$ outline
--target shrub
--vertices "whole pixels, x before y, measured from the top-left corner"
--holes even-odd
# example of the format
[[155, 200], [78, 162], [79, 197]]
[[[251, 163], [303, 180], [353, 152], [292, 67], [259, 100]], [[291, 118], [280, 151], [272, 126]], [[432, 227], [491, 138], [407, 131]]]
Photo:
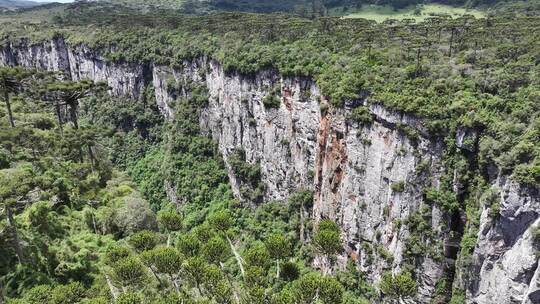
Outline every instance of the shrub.
[[263, 99], [263, 103], [264, 107], [268, 109], [277, 108], [281, 105], [281, 98], [279, 97], [280, 89], [277, 85], [272, 90], [272, 91], [267, 94]]
[[158, 238], [155, 232], [145, 230], [134, 234], [129, 238], [129, 243], [134, 247], [136, 251], [141, 252], [147, 250], [153, 249], [158, 243]]
[[129, 248], [121, 246], [115, 246], [110, 248], [106, 251], [105, 258], [105, 262], [110, 265], [114, 264], [115, 263], [121, 259], [129, 256], [131, 253]]
[[500, 215], [501, 207], [501, 206], [500, 202], [496, 201], [497, 202], [492, 203], [489, 209], [489, 216], [493, 219], [498, 219]]
[[336, 223], [330, 220], [322, 220], [319, 224], [318, 229], [314, 236], [313, 241], [318, 251], [326, 255], [330, 255], [338, 253], [342, 250], [342, 246], [339, 227]]
[[272, 93], [270, 93], [263, 98], [263, 103], [266, 109], [272, 109], [279, 108], [280, 104], [281, 104], [281, 100], [279, 97]]
[[115, 304], [139, 304], [143, 303], [143, 297], [138, 293], [130, 292], [126, 292], [128, 293], [123, 293], [119, 295], [115, 302]]
[[146, 273], [145, 268], [141, 262], [137, 258], [133, 257], [127, 257], [120, 260], [113, 265], [113, 277], [124, 287], [129, 287], [127, 286], [135, 287], [139, 286], [145, 281], [147, 277]]
[[412, 278], [410, 273], [406, 272], [400, 273], [393, 275], [389, 272], [383, 274], [379, 287], [382, 293], [387, 297], [395, 299], [399, 298], [410, 297], [415, 295], [417, 288], [417, 283]]
[[353, 109], [349, 117], [351, 119], [356, 122], [360, 124], [369, 124], [373, 122], [373, 116], [369, 110], [370, 109], [366, 106], [360, 106]]
[[193, 257], [197, 255], [198, 255], [200, 247], [200, 243], [195, 234], [191, 233], [186, 233], [188, 234], [183, 234], [178, 237], [177, 243], [177, 247], [182, 254], [187, 257]]
[[400, 182], [396, 182], [391, 185], [391, 190], [395, 192], [403, 192], [405, 189], [405, 182], [403, 181], [398, 181]]
[[452, 212], [458, 210], [460, 206], [456, 196], [453, 192], [441, 190], [438, 190], [434, 188], [429, 188], [424, 191], [424, 195], [426, 200], [428, 204], [434, 204], [440, 207], [449, 212]]
[[115, 215], [115, 223], [118, 227], [121, 235], [128, 235], [143, 230], [157, 230], [157, 223], [155, 214], [150, 208], [148, 202], [141, 198], [130, 196], [124, 199], [124, 205], [118, 209]]
[[167, 211], [163, 210], [158, 213], [158, 215], [157, 219], [159, 224], [167, 231], [179, 231], [182, 227], [182, 217], [177, 212], [173, 211]]
[[79, 282], [75, 282], [67, 285], [58, 286], [53, 289], [51, 293], [51, 302], [49, 303], [56, 304], [61, 304], [76, 303], [83, 299], [85, 295], [85, 289], [83, 285]]
[[297, 264], [293, 262], [286, 262], [281, 265], [280, 279], [281, 278], [286, 281], [292, 281], [296, 280], [299, 276], [300, 272], [300, 270]]
[[51, 302], [51, 295], [52, 287], [48, 285], [39, 285], [32, 288], [26, 292], [24, 296], [24, 300], [29, 304], [47, 304]]
[[272, 261], [269, 253], [266, 248], [263, 244], [258, 244], [258, 243], [251, 247], [245, 252], [244, 257], [245, 261], [248, 266], [256, 267], [260, 267], [266, 270], [268, 270]]

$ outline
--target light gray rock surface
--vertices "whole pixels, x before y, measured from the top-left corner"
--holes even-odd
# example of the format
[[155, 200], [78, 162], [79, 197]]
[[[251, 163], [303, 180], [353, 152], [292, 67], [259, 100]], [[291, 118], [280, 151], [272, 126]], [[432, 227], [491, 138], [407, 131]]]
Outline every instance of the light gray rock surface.
[[473, 256], [475, 268], [470, 271], [475, 271], [474, 281], [469, 283], [471, 287], [467, 293], [471, 303], [483, 304], [494, 303], [520, 303], [525, 304], [540, 303], [540, 284], [539, 277], [540, 273], [538, 248], [533, 237], [533, 230], [540, 228], [540, 201], [537, 191], [521, 187], [515, 182], [501, 177], [497, 183], [500, 190], [500, 198], [499, 203], [501, 207], [499, 218], [495, 220], [490, 216], [488, 207], [484, 206], [481, 218], [477, 244]]

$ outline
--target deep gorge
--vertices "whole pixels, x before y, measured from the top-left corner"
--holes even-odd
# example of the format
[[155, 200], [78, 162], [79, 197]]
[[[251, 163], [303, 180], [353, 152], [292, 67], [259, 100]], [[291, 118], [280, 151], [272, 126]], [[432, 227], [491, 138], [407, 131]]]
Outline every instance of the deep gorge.
[[[472, 190], [473, 182], [461, 183], [461, 171], [455, 163], [446, 161], [448, 153], [466, 160], [465, 167], [475, 169], [477, 130], [458, 128], [453, 144], [429, 133], [420, 118], [362, 100], [351, 101], [342, 108], [331, 107], [313, 80], [303, 77], [281, 77], [277, 71], [270, 69], [250, 75], [226, 73], [218, 61], [203, 57], [184, 62], [178, 67], [106, 61], [98, 52], [82, 45], [70, 46], [61, 38], [30, 45], [24, 42], [5, 46], [0, 53], [0, 63], [64, 72], [73, 80], [89, 79], [108, 82], [112, 94], [130, 97], [136, 102], [146, 86], [153, 86], [157, 103], [165, 119], [174, 120], [175, 84], [193, 83], [207, 87], [210, 98], [199, 118], [201, 130], [216, 141], [225, 160], [238, 148], [243, 149], [247, 163], [260, 166], [265, 200], [285, 200], [298, 189], [311, 189], [315, 195], [312, 217], [317, 221], [323, 218], [334, 219], [342, 228], [344, 252], [338, 262], [338, 267], [344, 267], [348, 255], [363, 270], [367, 272], [371, 281], [377, 282], [386, 269], [399, 270], [411, 257], [418, 267], [415, 271], [419, 276], [419, 298], [426, 304], [435, 296], [437, 284], [442, 278], [451, 277], [453, 286], [466, 291], [471, 303], [535, 303], [540, 301], [539, 271], [531, 228], [540, 225], [540, 195], [537, 190], [519, 184], [496, 170], [483, 191], [492, 190], [494, 198], [501, 207], [497, 219], [490, 216], [490, 204], [484, 203], [478, 211], [477, 231], [471, 230], [477, 240], [471, 255], [458, 254], [458, 244], [463, 234], [470, 232], [473, 224], [466, 222], [464, 211], [450, 212], [438, 204], [429, 204], [425, 191], [438, 188], [442, 179], [451, 176], [459, 204], [463, 205], [467, 199], [482, 196]], [[368, 106], [372, 122], [359, 122], [350, 118], [351, 111], [360, 106]], [[410, 241], [419, 236], [421, 245], [434, 251], [412, 257], [407, 253]], [[250, 204], [241, 191], [241, 182], [229, 164], [229, 178], [236, 197]], [[422, 223], [428, 222], [431, 232], [428, 238], [422, 238], [423, 231], [409, 225], [413, 216]], [[265, 106], [264, 98], [275, 93], [280, 101], [277, 108]], [[317, 259], [315, 263], [325, 264], [324, 259]]]

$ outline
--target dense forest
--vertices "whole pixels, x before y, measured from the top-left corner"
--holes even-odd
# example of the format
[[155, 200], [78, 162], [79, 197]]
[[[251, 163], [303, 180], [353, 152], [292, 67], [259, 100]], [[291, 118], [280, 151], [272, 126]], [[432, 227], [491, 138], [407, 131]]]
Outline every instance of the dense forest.
[[265, 13], [280, 12], [291, 13], [305, 17], [311, 18], [328, 15], [329, 10], [336, 9], [340, 9], [344, 10], [372, 5], [383, 6], [391, 6], [394, 10], [426, 4], [441, 4], [454, 6], [471, 8], [476, 7], [508, 9], [510, 6], [512, 11], [519, 9], [527, 10], [539, 4], [534, 1], [515, 1], [493, 0], [433, 0], [429, 1], [421, 0], [307, 0], [275, 0], [273, 1], [265, 0], [157, 0], [101, 0], [101, 2], [130, 7], [136, 9], [173, 9], [188, 14], [205, 14], [219, 12], [246, 12]]
[[[421, 255], [442, 256], [428, 222], [433, 205], [449, 216], [464, 218], [457, 267], [463, 276], [474, 275], [471, 259], [479, 230], [479, 213], [486, 203], [494, 220], [501, 216], [497, 195], [489, 186], [495, 170], [533, 190], [540, 186], [540, 20], [534, 3], [499, 3], [499, 14], [484, 17], [433, 15], [423, 21], [389, 19], [380, 24], [370, 20], [324, 17], [327, 9], [344, 6], [360, 6], [371, 1], [243, 1], [224, 0], [200, 1], [145, 1], [143, 10], [137, 1], [82, 2], [66, 5], [40, 23], [8, 20], [0, 30], [4, 48], [28, 45], [62, 37], [71, 46], [83, 45], [99, 54], [106, 63], [157, 65], [179, 68], [186, 62], [205, 57], [218, 61], [228, 75], [250, 77], [261, 71], [272, 71], [282, 76], [313, 79], [323, 93], [319, 101], [321, 114], [344, 110], [351, 126], [371, 125], [377, 118], [368, 108], [375, 104], [423, 120], [419, 128], [395, 125], [413, 144], [421, 137], [445, 143], [444, 164], [450, 169], [441, 176], [440, 185], [421, 194], [430, 208], [413, 213], [400, 224], [411, 232], [405, 243], [404, 261], [397, 273], [388, 268], [377, 283], [370, 282], [351, 258], [341, 268], [334, 266], [343, 254], [342, 227], [333, 219], [313, 220], [314, 189], [299, 189], [285, 201], [266, 201], [260, 166], [246, 161], [246, 152], [237, 147], [225, 163], [214, 140], [201, 132], [199, 116], [210, 100], [206, 86], [188, 81], [173, 86], [175, 120], [164, 120], [156, 104], [154, 88], [148, 83], [137, 100], [111, 95], [107, 83], [71, 80], [68, 74], [14, 67], [0, 67], [0, 202], [0, 303], [22, 304], [55, 303], [215, 303], [329, 304], [393, 303], [414, 301], [421, 276], [416, 271]], [[464, 286], [453, 284], [455, 269], [439, 282], [431, 303], [466, 304]], [[482, 135], [464, 144], [470, 151], [462, 152], [455, 146], [456, 133], [466, 128]], [[243, 183], [247, 200], [239, 200], [231, 190], [229, 168]], [[280, 107], [283, 93], [272, 89], [262, 101], [268, 111]], [[438, 2], [474, 8], [506, 1], [460, 0]], [[389, 264], [394, 258], [381, 244], [364, 245]], [[419, 4], [416, 0], [376, 1], [397, 8]], [[172, 183], [181, 204], [173, 204], [167, 181]], [[392, 184], [392, 192], [403, 192], [405, 183]], [[330, 263], [315, 267], [314, 260], [322, 256]], [[463, 185], [464, 190], [456, 195], [455, 184]], [[167, 5], [178, 5], [180, 10], [166, 10]], [[538, 244], [540, 232], [534, 230], [534, 240]], [[263, 13], [284, 11], [289, 13], [255, 14], [242, 11]]]

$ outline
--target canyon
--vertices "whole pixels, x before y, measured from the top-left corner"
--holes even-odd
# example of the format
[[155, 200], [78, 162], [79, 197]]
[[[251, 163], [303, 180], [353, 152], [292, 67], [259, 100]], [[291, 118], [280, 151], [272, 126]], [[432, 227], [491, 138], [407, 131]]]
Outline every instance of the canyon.
[[[358, 268], [365, 272], [371, 282], [377, 283], [385, 271], [399, 272], [406, 258], [406, 241], [412, 234], [406, 223], [411, 216], [420, 214], [429, 225], [433, 235], [425, 242], [434, 250], [417, 257], [418, 301], [427, 304], [436, 296], [438, 281], [450, 277], [454, 288], [465, 290], [468, 303], [540, 303], [540, 269], [532, 229], [540, 226], [540, 194], [537, 189], [520, 185], [494, 168], [490, 181], [492, 194], [501, 208], [496, 218], [490, 216], [490, 205], [482, 203], [479, 211], [477, 239], [473, 254], [465, 260], [460, 260], [460, 239], [468, 226], [466, 214], [447, 212], [437, 205], [429, 205], [425, 199], [425, 189], [438, 188], [445, 173], [453, 176], [456, 195], [465, 192], [466, 185], [460, 184], [459, 170], [446, 166], [444, 159], [448, 146], [444, 139], [430, 134], [421, 118], [387, 108], [381, 104], [369, 102], [366, 98], [347, 102], [343, 109], [331, 107], [314, 80], [306, 77], [285, 77], [273, 69], [264, 70], [250, 76], [224, 70], [220, 63], [210, 58], [201, 57], [179, 63], [173, 67], [146, 63], [107, 61], [102, 54], [103, 50], [94, 50], [84, 45], [69, 45], [62, 37], [38, 43], [21, 41], [4, 45], [0, 51], [0, 64], [64, 72], [67, 79], [103, 81], [109, 85], [111, 94], [131, 98], [135, 103], [147, 86], [151, 86], [164, 119], [174, 120], [175, 84], [195, 83], [206, 87], [209, 94], [208, 104], [201, 111], [199, 119], [201, 130], [216, 141], [226, 163], [231, 153], [240, 148], [244, 151], [247, 163], [260, 166], [265, 201], [285, 201], [298, 190], [306, 189], [314, 191], [314, 203], [311, 216], [316, 222], [323, 218], [335, 220], [341, 227], [344, 251], [335, 267], [344, 268], [347, 260], [354, 260]], [[474, 129], [458, 128], [453, 145], [474, 164], [478, 135]], [[351, 111], [358, 106], [367, 107], [374, 120], [370, 123], [360, 123], [351, 118]], [[228, 164], [232, 189], [239, 200], [250, 203], [241, 190], [242, 182]], [[264, 106], [264, 98], [276, 90], [280, 99], [279, 107], [271, 108]], [[314, 263], [322, 267], [327, 261], [320, 256]], [[178, 200], [171, 192], [170, 200]]]

